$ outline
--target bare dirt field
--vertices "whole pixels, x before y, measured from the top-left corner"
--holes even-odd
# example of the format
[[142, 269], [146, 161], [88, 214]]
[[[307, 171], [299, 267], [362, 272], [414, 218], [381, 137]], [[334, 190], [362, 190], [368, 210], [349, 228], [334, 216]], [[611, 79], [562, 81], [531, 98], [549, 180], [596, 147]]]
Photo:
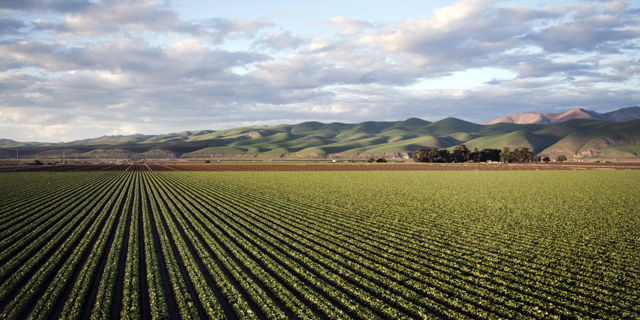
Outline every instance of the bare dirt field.
[[311, 163], [307, 162], [295, 163], [240, 163], [236, 162], [228, 163], [193, 164], [156, 162], [140, 163], [113, 164], [79, 164], [36, 166], [25, 166], [17, 168], [4, 168], [1, 172], [66, 172], [89, 171], [441, 171], [445, 170], [490, 171], [524, 170], [640, 170], [640, 162], [591, 163], [581, 162], [574, 162], [539, 164], [528, 163], [512, 164], [492, 164], [480, 163], [446, 164], [398, 163], [369, 164], [355, 163]]

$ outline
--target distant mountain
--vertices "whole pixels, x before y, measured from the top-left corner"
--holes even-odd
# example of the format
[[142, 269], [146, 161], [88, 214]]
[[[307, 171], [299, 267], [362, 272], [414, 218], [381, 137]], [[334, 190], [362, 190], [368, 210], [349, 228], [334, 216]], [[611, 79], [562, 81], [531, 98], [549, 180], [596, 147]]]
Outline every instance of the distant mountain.
[[619, 122], [626, 122], [638, 119], [640, 119], [640, 106], [634, 106], [636, 107], [631, 107], [619, 109], [620, 110], [613, 111], [603, 114], [608, 121]]
[[10, 146], [17, 143], [16, 141], [8, 139], [0, 139], [0, 147], [6, 146]]
[[533, 112], [523, 113], [518, 113], [503, 117], [484, 123], [482, 125], [487, 125], [499, 123], [532, 124], [547, 124], [558, 123], [574, 119], [586, 119], [606, 121], [617, 122], [625, 122], [637, 119], [640, 119], [640, 106], [625, 108], [603, 114], [593, 111], [585, 110], [581, 108], [575, 108], [563, 113], [537, 113]]
[[8, 139], [0, 139], [0, 148], [8, 148], [23, 147], [28, 146], [26, 147], [43, 145], [46, 143], [34, 142], [20, 142]]
[[[22, 143], [11, 140], [0, 140], [0, 158], [15, 158], [15, 147], [19, 147], [21, 158], [26, 159], [47, 156], [51, 158], [61, 158], [64, 152], [69, 160], [77, 155], [78, 159], [99, 158], [252, 158], [305, 158], [309, 159], [326, 158], [367, 158], [371, 156], [384, 156], [390, 158], [409, 158], [412, 152], [423, 147], [451, 148], [463, 143], [470, 149], [527, 147], [535, 153], [544, 156], [564, 155], [568, 157], [589, 158], [600, 157], [637, 159], [640, 154], [640, 119], [624, 122], [616, 122], [588, 119], [576, 119], [558, 121], [572, 117], [595, 117], [599, 115], [579, 109], [575, 109], [569, 112], [553, 116], [539, 114], [552, 123], [538, 124], [521, 124], [504, 122], [487, 125], [481, 125], [454, 118], [446, 118], [433, 123], [415, 118], [399, 121], [376, 122], [372, 121], [353, 124], [337, 123], [306, 122], [294, 125], [260, 126], [242, 127], [219, 131], [204, 130], [156, 135], [109, 136], [66, 143], [46, 144]], [[638, 107], [617, 110], [600, 116], [621, 119], [633, 118]]]

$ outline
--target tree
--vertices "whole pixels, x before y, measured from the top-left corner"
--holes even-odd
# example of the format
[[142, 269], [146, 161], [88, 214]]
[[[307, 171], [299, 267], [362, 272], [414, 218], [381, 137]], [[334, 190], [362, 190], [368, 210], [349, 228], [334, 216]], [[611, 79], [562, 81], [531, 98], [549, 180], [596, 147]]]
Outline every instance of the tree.
[[498, 162], [501, 158], [501, 151], [498, 149], [483, 149], [480, 153], [480, 160], [481, 162], [492, 161]]
[[427, 162], [432, 162], [430, 163], [437, 162], [440, 158], [440, 153], [438, 149], [439, 148], [433, 147], [431, 148], [430, 148], [427, 154]]
[[539, 156], [533, 156], [531, 159], [531, 161], [535, 163], [539, 163], [541, 161], [541, 157]]
[[470, 156], [470, 152], [466, 147], [464, 144], [455, 147], [452, 154], [451, 155], [453, 161], [456, 162], [464, 162], [468, 161]]
[[481, 160], [482, 154], [478, 147], [474, 148], [474, 151], [469, 153], [469, 160], [473, 162], [479, 162], [483, 161]]
[[551, 160], [548, 156], [546, 157], [545, 157], [541, 160], [544, 161], [546, 163], [547, 163]]
[[526, 147], [518, 147], [515, 151], [511, 153], [511, 161], [520, 163], [525, 162], [530, 162], [533, 155], [531, 151]]
[[385, 163], [388, 161], [383, 157], [379, 158], [375, 161], [378, 163]]
[[445, 149], [440, 150], [435, 147], [431, 148], [423, 148], [418, 150], [414, 152], [414, 161], [419, 162], [427, 162], [431, 163], [440, 162], [451, 162], [450, 152]]
[[508, 147], [504, 147], [503, 150], [500, 155], [500, 162], [507, 163], [507, 162], [511, 162], [510, 155], [510, 148]]
[[366, 161], [369, 163], [374, 163], [376, 160], [375, 159], [371, 157], [372, 158], [370, 158]]
[[422, 148], [417, 150], [413, 153], [413, 160], [416, 162], [428, 162], [427, 159], [428, 161], [427, 155], [429, 151], [430, 150], [426, 148]]
[[438, 151], [438, 157], [437, 157], [435, 162], [443, 162], [447, 163], [448, 162], [452, 162], [452, 158], [451, 154], [448, 150], [444, 149], [442, 149]]
[[562, 155], [556, 157], [556, 161], [561, 162], [562, 164], [562, 162], [567, 160], [566, 156]]

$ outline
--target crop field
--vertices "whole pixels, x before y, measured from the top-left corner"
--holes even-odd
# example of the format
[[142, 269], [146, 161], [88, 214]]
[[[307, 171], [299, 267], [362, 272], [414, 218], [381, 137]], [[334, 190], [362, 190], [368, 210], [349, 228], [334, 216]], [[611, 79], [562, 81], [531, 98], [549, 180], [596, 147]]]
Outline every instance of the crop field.
[[0, 319], [397, 319], [640, 319], [640, 170], [596, 171], [470, 171], [190, 172], [150, 171], [151, 166], [131, 166], [126, 170], [87, 172], [21, 172], [0, 174]]

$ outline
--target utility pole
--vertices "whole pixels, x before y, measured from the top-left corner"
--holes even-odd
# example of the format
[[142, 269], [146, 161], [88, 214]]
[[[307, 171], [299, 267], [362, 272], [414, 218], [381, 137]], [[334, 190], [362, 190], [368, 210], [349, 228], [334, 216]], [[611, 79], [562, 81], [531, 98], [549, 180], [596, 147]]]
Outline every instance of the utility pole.
[[48, 163], [48, 151], [49, 150], [45, 151], [45, 165], [49, 164]]
[[17, 159], [17, 164], [18, 168], [20, 166], [19, 157], [19, 152], [18, 147], [16, 147]]
[[64, 166], [65, 162], [65, 154], [63, 149], [63, 154], [62, 163]]
[[78, 162], [78, 156], [76, 152], [76, 165]]

